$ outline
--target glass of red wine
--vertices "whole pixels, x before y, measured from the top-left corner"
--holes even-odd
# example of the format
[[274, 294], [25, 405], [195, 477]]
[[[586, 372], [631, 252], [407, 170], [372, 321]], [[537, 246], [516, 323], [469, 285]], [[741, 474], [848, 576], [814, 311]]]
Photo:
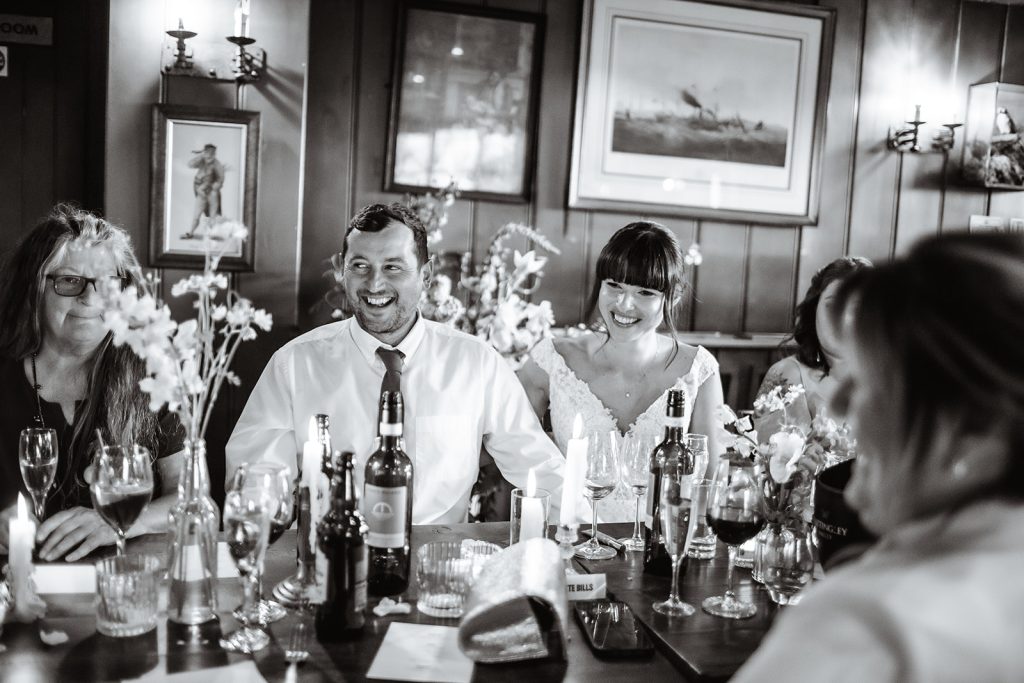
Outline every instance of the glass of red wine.
[[[292, 523], [294, 516], [293, 482], [290, 468], [283, 464], [268, 462], [261, 462], [246, 466], [246, 477], [251, 487], [256, 487], [262, 490], [267, 501], [269, 526], [267, 546], [274, 544]], [[280, 603], [263, 598], [263, 567], [262, 562], [255, 567], [256, 597], [256, 607], [263, 623], [275, 622], [285, 617], [288, 613]], [[240, 608], [235, 611], [234, 616], [240, 619]]]
[[117, 552], [120, 557], [126, 554], [126, 534], [142, 513], [152, 498], [154, 486], [153, 466], [149, 450], [137, 444], [126, 445], [111, 444], [98, 447], [94, 461], [90, 492], [94, 508], [105, 522], [114, 530], [117, 536]]
[[757, 610], [754, 604], [740, 600], [735, 595], [733, 583], [733, 568], [736, 551], [739, 546], [757, 534], [765, 524], [763, 502], [752, 462], [738, 453], [730, 453], [719, 458], [707, 507], [707, 522], [719, 539], [728, 545], [729, 557], [727, 589], [724, 595], [706, 598], [702, 604], [704, 611], [723, 618], [738, 619], [753, 617]]

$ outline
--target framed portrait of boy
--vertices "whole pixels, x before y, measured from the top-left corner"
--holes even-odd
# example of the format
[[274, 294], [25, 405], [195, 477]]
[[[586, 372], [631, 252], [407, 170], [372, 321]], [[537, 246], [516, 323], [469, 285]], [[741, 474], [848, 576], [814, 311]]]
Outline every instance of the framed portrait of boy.
[[249, 230], [248, 239], [217, 246], [223, 254], [219, 264], [219, 270], [248, 272], [254, 269], [254, 242], [259, 144], [260, 112], [158, 104], [153, 107], [151, 208], [150, 221], [150, 266], [202, 269], [204, 263], [205, 243], [212, 239], [220, 239], [215, 230], [216, 224], [225, 221], [242, 222]]

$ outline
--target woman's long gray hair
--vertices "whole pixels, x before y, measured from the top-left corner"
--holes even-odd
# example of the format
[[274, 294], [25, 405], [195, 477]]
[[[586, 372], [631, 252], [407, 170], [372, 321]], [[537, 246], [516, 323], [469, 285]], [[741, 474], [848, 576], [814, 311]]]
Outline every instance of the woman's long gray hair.
[[[90, 213], [68, 205], [57, 205], [22, 241], [8, 256], [0, 270], [0, 354], [17, 361], [39, 351], [43, 339], [42, 318], [47, 274], [62, 263], [71, 249], [103, 246], [113, 255], [120, 276], [127, 278], [130, 284], [138, 284], [141, 273], [129, 236], [124, 230]], [[145, 375], [145, 365], [127, 346], [113, 347], [109, 333], [99, 345], [93, 358], [86, 398], [76, 412], [72, 438], [67, 450], [68, 462], [58, 479], [56, 491], [62, 507], [75, 504], [95, 433], [98, 428], [105, 439], [113, 443], [139, 443], [157, 454], [161, 437], [158, 420], [149, 409], [147, 396], [139, 389], [139, 382]]]

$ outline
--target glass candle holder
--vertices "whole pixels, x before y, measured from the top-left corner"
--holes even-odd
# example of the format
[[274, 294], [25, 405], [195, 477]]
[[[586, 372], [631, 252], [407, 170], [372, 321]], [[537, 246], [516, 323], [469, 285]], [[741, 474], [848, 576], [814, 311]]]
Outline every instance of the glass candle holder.
[[510, 531], [510, 545], [531, 538], [545, 538], [547, 533], [547, 522], [550, 509], [550, 495], [548, 491], [539, 488], [531, 497], [525, 491], [516, 487], [511, 494]]

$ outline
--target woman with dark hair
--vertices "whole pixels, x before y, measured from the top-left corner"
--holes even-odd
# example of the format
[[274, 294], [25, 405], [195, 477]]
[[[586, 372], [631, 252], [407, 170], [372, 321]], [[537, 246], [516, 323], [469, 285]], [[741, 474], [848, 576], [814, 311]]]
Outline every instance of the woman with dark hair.
[[934, 237], [919, 243], [904, 260], [857, 273], [843, 284], [842, 353], [849, 364], [829, 408], [848, 422], [858, 440], [858, 459], [844, 497], [880, 540], [870, 550], [809, 588], [798, 608], [781, 615], [761, 647], [733, 681], [1019, 681], [1024, 670], [1024, 621], [1020, 616], [1024, 587], [1018, 578], [1024, 557], [1024, 345], [1024, 236], [1017, 234], [962, 234]]
[[28, 426], [56, 429], [59, 453], [56, 478], [47, 498], [46, 517], [38, 526], [37, 540], [40, 558], [78, 560], [96, 547], [115, 543], [114, 532], [92, 508], [86, 477], [98, 432], [106, 443], [140, 444], [156, 457], [154, 501], [128, 534], [131, 536], [165, 529], [182, 459], [162, 457], [181, 450], [183, 434], [172, 413], [160, 419], [148, 410], [148, 398], [138, 386], [146, 368], [128, 347], [114, 347], [102, 321], [101, 289], [107, 282], [124, 287], [138, 282], [140, 269], [125, 231], [87, 212], [59, 205], [10, 253], [0, 272], [0, 390], [5, 408], [0, 415], [0, 543], [6, 545], [7, 517], [13, 513], [18, 492], [24, 492], [18, 457], [19, 433]]
[[836, 377], [841, 376], [845, 369], [835, 325], [834, 304], [835, 295], [843, 278], [862, 269], [871, 267], [871, 262], [865, 258], [847, 256], [835, 260], [818, 270], [812, 279], [804, 298], [797, 306], [794, 327], [789, 338], [797, 344], [797, 352], [774, 363], [766, 374], [757, 395], [762, 398], [779, 385], [802, 385], [805, 391], [784, 411], [756, 415], [754, 423], [763, 441], [785, 424], [807, 427], [827, 403], [830, 394], [836, 386]]
[[[705, 348], [686, 345], [677, 339], [675, 313], [686, 290], [682, 252], [674, 235], [658, 222], [638, 221], [619, 229], [602, 249], [596, 265], [596, 275], [588, 303], [587, 319], [599, 314], [602, 330], [573, 337], [543, 340], [532, 350], [531, 359], [518, 374], [539, 417], [550, 409], [554, 439], [564, 454], [577, 413], [583, 418], [585, 433], [604, 436], [613, 431], [625, 439], [643, 440], [651, 447], [662, 438], [668, 389], [682, 389], [686, 397], [685, 423], [691, 431], [708, 435], [711, 458], [720, 454], [713, 415], [723, 400], [717, 361]], [[636, 500], [628, 486], [618, 486], [611, 496], [600, 501], [599, 516], [605, 521], [633, 521]], [[665, 333], [657, 331], [664, 325]]]

